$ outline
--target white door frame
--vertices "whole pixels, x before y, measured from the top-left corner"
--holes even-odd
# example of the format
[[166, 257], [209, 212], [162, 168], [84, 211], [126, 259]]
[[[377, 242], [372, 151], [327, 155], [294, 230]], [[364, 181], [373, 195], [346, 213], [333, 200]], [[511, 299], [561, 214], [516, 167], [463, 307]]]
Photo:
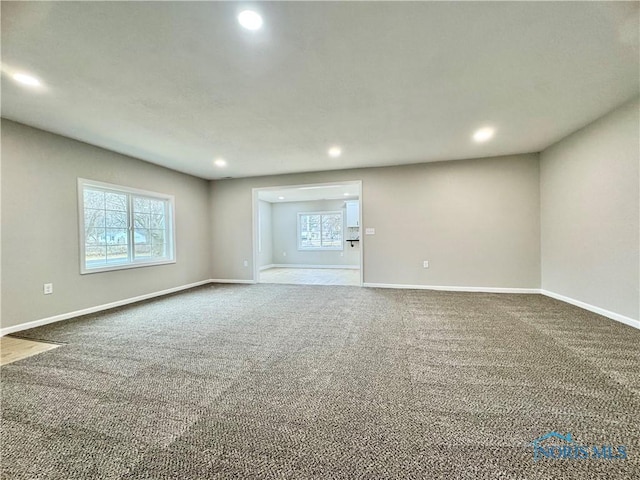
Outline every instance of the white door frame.
[[304, 187], [320, 187], [336, 185], [356, 185], [358, 190], [360, 237], [360, 286], [364, 285], [364, 256], [363, 197], [362, 180], [355, 180], [353, 181], [341, 181], [320, 183], [287, 185], [268, 187], [260, 187], [252, 189], [252, 251], [253, 275], [252, 279], [253, 283], [259, 283], [258, 248], [258, 237], [259, 197], [259, 191], [268, 191], [299, 188]]

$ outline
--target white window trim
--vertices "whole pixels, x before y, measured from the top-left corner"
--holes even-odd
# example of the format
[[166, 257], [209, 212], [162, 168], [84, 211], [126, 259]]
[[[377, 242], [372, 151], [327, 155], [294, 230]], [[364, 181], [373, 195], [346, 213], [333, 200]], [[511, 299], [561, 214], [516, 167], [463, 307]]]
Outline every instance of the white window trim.
[[[80, 260], [80, 274], [90, 274], [111, 271], [145, 267], [159, 265], [173, 264], [176, 263], [175, 219], [175, 197], [171, 195], [129, 187], [97, 181], [82, 178], [78, 178], [78, 205]], [[151, 260], [147, 259], [128, 263], [95, 268], [86, 268], [85, 247], [86, 241], [84, 220], [85, 216], [84, 207], [84, 187], [96, 187], [102, 189], [112, 190], [117, 192], [149, 197], [149, 198], [168, 201], [169, 207], [168, 217], [164, 222], [168, 221], [171, 227], [171, 231], [168, 238], [171, 243], [169, 246], [171, 257], [167, 259]]]
[[[296, 230], [298, 251], [340, 251], [344, 250], [344, 241], [345, 235], [344, 228], [344, 215], [342, 210], [338, 210], [336, 211], [322, 211], [302, 212], [298, 212], [297, 217], [297, 232]], [[327, 215], [330, 214], [335, 214], [340, 215], [341, 219], [342, 227], [342, 239], [340, 247], [306, 247], [301, 245], [301, 216], [306, 215]]]

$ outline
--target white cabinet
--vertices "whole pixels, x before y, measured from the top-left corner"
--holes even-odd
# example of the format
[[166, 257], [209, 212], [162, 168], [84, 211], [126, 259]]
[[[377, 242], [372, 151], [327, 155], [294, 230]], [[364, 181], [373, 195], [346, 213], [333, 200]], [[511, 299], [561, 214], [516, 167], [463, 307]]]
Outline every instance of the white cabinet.
[[355, 200], [356, 201], [345, 201], [346, 207], [346, 227], [359, 227], [359, 201]]

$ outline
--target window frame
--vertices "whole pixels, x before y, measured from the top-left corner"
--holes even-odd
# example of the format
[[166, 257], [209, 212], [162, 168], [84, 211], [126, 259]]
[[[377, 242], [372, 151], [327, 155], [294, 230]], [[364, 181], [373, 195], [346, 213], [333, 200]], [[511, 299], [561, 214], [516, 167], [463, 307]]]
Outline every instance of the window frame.
[[[80, 257], [80, 275], [120, 270], [176, 263], [175, 197], [171, 195], [114, 184], [82, 178], [78, 178], [77, 186], [78, 198], [79, 249]], [[166, 202], [165, 218], [165, 233], [168, 255], [164, 257], [146, 258], [137, 261], [129, 250], [129, 258], [126, 263], [121, 263], [90, 268], [87, 267], [86, 256], [85, 217], [84, 190], [91, 187], [98, 190], [127, 195], [127, 233], [129, 249], [135, 248], [134, 238], [136, 229], [132, 227], [133, 219], [133, 214], [132, 210], [133, 198], [140, 197]]]
[[[297, 215], [297, 243], [298, 251], [344, 251], [344, 246], [345, 231], [344, 222], [344, 212], [341, 210], [332, 211], [298, 212]], [[302, 225], [300, 217], [309, 215], [320, 215], [320, 240], [322, 244], [322, 215], [339, 215], [341, 224], [341, 238], [339, 246], [325, 246], [313, 247], [303, 246], [301, 243], [301, 227]]]

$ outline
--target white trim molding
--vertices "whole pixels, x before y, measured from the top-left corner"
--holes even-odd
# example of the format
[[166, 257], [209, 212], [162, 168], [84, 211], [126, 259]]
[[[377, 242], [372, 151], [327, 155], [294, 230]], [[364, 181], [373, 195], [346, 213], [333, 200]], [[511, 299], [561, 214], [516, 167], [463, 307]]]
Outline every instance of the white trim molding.
[[239, 279], [211, 279], [210, 278], [209, 283], [214, 283], [233, 284], [255, 284], [257, 283], [253, 280]]
[[94, 313], [134, 303], [153, 298], [170, 294], [211, 283], [213, 281], [209, 279], [164, 290], [125, 299], [97, 306], [61, 314], [0, 329], [0, 336], [45, 325], [52, 323]]
[[[262, 191], [271, 191], [288, 189], [311, 188], [315, 188], [327, 186], [348, 185], [352, 185], [357, 186], [358, 190], [359, 212], [359, 223], [362, 229], [364, 219], [363, 214], [364, 209], [363, 194], [363, 182], [360, 178], [359, 180], [351, 180], [309, 184], [294, 184], [252, 188], [252, 235], [253, 275], [254, 283], [258, 283], [259, 273], [262, 269], [257, 262], [259, 255], [258, 248], [259, 240], [258, 235], [259, 193]], [[334, 266], [333, 268], [360, 268], [360, 284], [362, 287], [364, 280], [364, 269], [359, 267], [349, 266]], [[364, 266], [364, 248], [365, 242], [361, 240], [359, 251], [360, 259], [360, 266]], [[323, 266], [310, 265], [306, 266], [301, 266], [298, 268], [332, 268], [329, 266]], [[269, 265], [268, 268], [279, 267], [280, 265], [276, 264], [274, 265]], [[282, 265], [285, 268], [291, 265]], [[344, 196], [340, 198], [346, 199]]]
[[541, 289], [533, 288], [517, 288], [495, 287], [481, 287], [459, 286], [444, 286], [422, 285], [396, 284], [370, 283], [364, 283], [363, 287], [378, 288], [403, 289], [434, 290], [439, 291], [462, 292], [491, 293], [506, 293], [529, 294], [539, 294]]
[[552, 292], [543, 289], [531, 288], [513, 288], [491, 287], [475, 287], [416, 285], [400, 284], [363, 283], [363, 287], [378, 288], [407, 289], [460, 292], [495, 293], [534, 294], [540, 294], [584, 309], [638, 329], [640, 329], [640, 321], [581, 301]]
[[[640, 329], [640, 321], [631, 318], [578, 300], [545, 290], [533, 288], [474, 287], [395, 284], [371, 283], [364, 283], [363, 287], [376, 288], [406, 289], [428, 290], [458, 292], [496, 293], [535, 294], [541, 294], [595, 313], [638, 329]], [[256, 284], [255, 280], [231, 279], [209, 279], [164, 290], [129, 298], [106, 304], [57, 315], [0, 329], [0, 336], [53, 323], [134, 303], [149, 299], [174, 293], [212, 283], [239, 284]], [[358, 268], [351, 266], [314, 266], [317, 268]], [[297, 265], [301, 268], [313, 268], [313, 266], [304, 267]], [[282, 265], [288, 268], [292, 265]]]
[[295, 268], [318, 269], [360, 269], [360, 266], [356, 265], [326, 265], [318, 264], [320, 265], [312, 264], [272, 264], [267, 267], [270, 268]]
[[625, 324], [640, 330], [640, 321], [587, 303], [549, 291], [543, 289], [539, 291], [541, 294], [557, 300], [562, 301], [609, 318]]

